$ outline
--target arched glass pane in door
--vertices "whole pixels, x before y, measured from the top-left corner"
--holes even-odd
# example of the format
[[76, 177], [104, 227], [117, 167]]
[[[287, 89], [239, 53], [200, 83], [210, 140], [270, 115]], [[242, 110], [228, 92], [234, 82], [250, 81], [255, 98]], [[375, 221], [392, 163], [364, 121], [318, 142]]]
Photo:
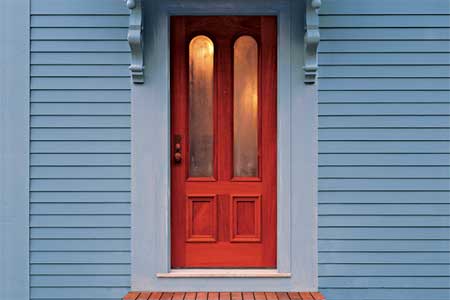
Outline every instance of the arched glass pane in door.
[[234, 65], [233, 80], [234, 84], [233, 101], [233, 137], [234, 176], [243, 177], [255, 177], [259, 175], [258, 156], [258, 130], [259, 132], [258, 112], [258, 45], [255, 39], [250, 36], [241, 36], [235, 41], [234, 48]]
[[213, 176], [213, 91], [214, 53], [214, 46], [212, 41], [206, 36], [200, 35], [193, 38], [189, 45], [189, 156], [189, 176], [194, 177], [209, 177]]

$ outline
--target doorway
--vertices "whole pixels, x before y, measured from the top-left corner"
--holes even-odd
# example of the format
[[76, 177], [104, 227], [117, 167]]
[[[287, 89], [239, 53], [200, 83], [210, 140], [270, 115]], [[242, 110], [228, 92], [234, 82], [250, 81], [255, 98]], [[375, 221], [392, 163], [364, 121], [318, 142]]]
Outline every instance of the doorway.
[[277, 164], [277, 19], [273, 16], [175, 16], [171, 18], [171, 242], [171, 268], [276, 268]]

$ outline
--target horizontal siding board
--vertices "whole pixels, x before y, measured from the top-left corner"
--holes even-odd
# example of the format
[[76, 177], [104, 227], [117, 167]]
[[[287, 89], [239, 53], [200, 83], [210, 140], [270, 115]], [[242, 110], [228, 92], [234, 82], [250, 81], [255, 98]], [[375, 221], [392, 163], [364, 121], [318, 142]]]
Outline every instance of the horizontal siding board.
[[103, 264], [112, 263], [110, 264], [119, 263], [130, 263], [131, 258], [129, 251], [117, 252], [106, 251], [104, 252], [38, 252], [32, 252], [30, 258], [32, 264], [57, 264], [94, 263]]
[[[336, 239], [334, 240], [318, 240], [319, 247], [319, 251], [324, 252], [450, 252], [450, 240], [362, 240], [354, 240]], [[330, 276], [330, 274], [320, 274], [320, 276]], [[347, 273], [347, 275], [355, 276], [356, 274]], [[368, 274], [368, 276], [373, 275], [382, 275], [380, 274]]]
[[321, 179], [319, 186], [319, 191], [340, 191], [379, 190], [390, 191], [388, 190], [407, 191], [413, 191], [417, 190], [422, 191], [450, 191], [450, 179], [435, 179], [437, 178], [427, 179], [422, 178], [420, 179], [385, 179], [381, 179], [347, 178], [341, 179]]
[[50, 41], [59, 40], [103, 40], [126, 40], [127, 36], [128, 28], [111, 28], [106, 28], [31, 28], [31, 41], [42, 40], [52, 40]]
[[[346, 15], [322, 15], [320, 18], [320, 28], [350, 28], [354, 27], [361, 28], [371, 28], [375, 27], [378, 28], [395, 28], [434, 27], [450, 27], [450, 15], [354, 15], [350, 16]], [[390, 5], [393, 5], [392, 1]]]
[[389, 288], [381, 289], [358, 289], [345, 289], [335, 290], [337, 289], [329, 290], [325, 289], [324, 291], [331, 299], [342, 300], [363, 300], [394, 299], [414, 299], [445, 300], [449, 299], [450, 293], [450, 288], [435, 289], [431, 292], [427, 289], [400, 289], [402, 288], [394, 289], [387, 289]]
[[[125, 52], [131, 52], [127, 41], [123, 40], [85, 40], [81, 41], [73, 40], [68, 41], [66, 40], [36, 40], [31, 42], [31, 52], [36, 53], [42, 52], [47, 53], [81, 52], [101, 52], [99, 53], [118, 52], [120, 53]], [[34, 67], [32, 65], [32, 73]]]
[[397, 264], [450, 264], [450, 256], [446, 253], [357, 253], [359, 252], [351, 253], [327, 253], [319, 253], [319, 263], [322, 264], [390, 264], [388, 263]]
[[[338, 239], [353, 240], [430, 240], [449, 240], [448, 228], [414, 228], [414, 231], [410, 228], [400, 228], [396, 227], [388, 228], [384, 227], [380, 228], [360, 227], [320, 227], [318, 231], [318, 238], [321, 240], [334, 240]], [[398, 256], [405, 255], [405, 257], [414, 257], [415, 253], [399, 253]], [[431, 251], [426, 255], [433, 255], [437, 254], [446, 256], [446, 253], [436, 253]], [[330, 255], [335, 255], [331, 251]]]
[[128, 77], [113, 78], [111, 77], [33, 77], [31, 80], [31, 88], [35, 90], [41, 89], [46, 90], [54, 90], [52, 89], [61, 90], [75, 90], [79, 89], [83, 90], [87, 90], [91, 89], [98, 90], [104, 89], [111, 90], [120, 89], [118, 90], [128, 89], [130, 83]]
[[127, 15], [130, 13], [122, 0], [79, 0], [75, 1], [69, 0], [31, 0], [31, 15], [59, 15], [57, 14], [65, 15], [103, 15], [108, 14], [123, 15]]
[[[32, 215], [30, 218], [30, 223], [31, 227], [78, 227], [76, 228], [85, 227], [97, 227], [108, 228], [123, 227], [130, 226], [130, 215]], [[120, 249], [122, 251], [128, 249]]]
[[331, 128], [344, 127], [353, 128], [370, 127], [377, 128], [384, 127], [401, 128], [414, 127], [431, 128], [435, 127], [448, 128], [450, 127], [450, 118], [447, 116], [399, 116], [393, 115], [395, 116], [324, 116], [320, 117], [319, 126], [323, 128]]
[[424, 264], [415, 265], [403, 264], [319, 264], [320, 271], [326, 276], [339, 276], [351, 272], [353, 276], [366, 276], [370, 275], [387, 276], [450, 276], [450, 270], [447, 265]]
[[[130, 103], [121, 103], [115, 102], [109, 103], [103, 102], [105, 103], [31, 103], [31, 115], [54, 115], [58, 116], [73, 115], [97, 115], [108, 115], [129, 116], [131, 113]], [[111, 81], [114, 83], [114, 80]], [[450, 111], [450, 105], [449, 108]]]
[[[418, 79], [412, 78], [385, 78], [353, 78], [349, 79], [343, 78], [322, 78], [321, 81], [320, 90], [398, 90], [450, 90], [450, 78], [422, 78]], [[447, 105], [445, 111], [450, 112], [449, 105]], [[33, 87], [33, 80], [32, 85]]]
[[97, 215], [122, 214], [131, 214], [131, 209], [129, 203], [32, 203], [30, 206], [30, 214], [57, 215], [71, 215], [75, 214], [90, 215], [92, 214]]
[[444, 203], [448, 204], [448, 200], [450, 196], [450, 192], [446, 191], [403, 191], [401, 192], [391, 191], [339, 191], [341, 192], [333, 191], [327, 192], [323, 191], [319, 193], [319, 203], [407, 203], [411, 204], [420, 203]]
[[87, 287], [91, 286], [110, 287], [128, 287], [130, 280], [130, 276], [124, 275], [93, 275], [76, 276], [66, 275], [39, 275], [32, 277], [30, 283], [31, 287]]
[[130, 179], [131, 175], [131, 170], [129, 166], [113, 166], [91, 167], [86, 167], [76, 166], [72, 167], [67, 166], [63, 167], [31, 167], [30, 172], [30, 179], [83, 179], [90, 178], [94, 179], [99, 178], [106, 179], [104, 178], [119, 179]]
[[397, 91], [392, 90], [388, 91], [319, 91], [319, 99], [320, 103], [356, 103], [354, 102], [363, 103], [375, 103], [406, 102], [410, 103], [415, 102], [420, 102], [427, 103], [432, 102], [434, 103], [439, 102], [448, 103], [450, 96], [450, 91], [411, 91], [407, 90]]
[[[321, 36], [321, 40], [397, 40], [395, 41], [404, 40], [450, 40], [450, 28], [323, 28], [320, 30]], [[33, 31], [32, 36], [33, 38]]]
[[31, 147], [31, 153], [98, 153], [131, 153], [131, 146], [129, 141], [33, 141]]
[[[385, 128], [381, 129], [373, 128], [331, 128], [327, 129], [321, 129], [319, 133], [319, 140], [322, 141], [450, 141], [450, 131], [446, 128], [435, 128], [431, 129], [425, 128], [407, 128], [395, 129]], [[33, 137], [33, 130], [32, 135]]]
[[123, 102], [130, 101], [131, 97], [129, 88], [126, 90], [68, 90], [64, 91], [56, 90], [31, 90], [31, 103], [38, 102]]
[[130, 180], [126, 179], [56, 179], [32, 179], [30, 186], [30, 190], [33, 191], [130, 191]]
[[319, 166], [330, 165], [353, 166], [362, 165], [371, 166], [369, 165], [377, 166], [386, 165], [401, 166], [405, 166], [409, 165], [414, 166], [450, 166], [450, 158], [448, 154], [362, 154], [357, 153], [353, 154], [319, 154]]
[[129, 275], [131, 266], [128, 264], [32, 264], [30, 267], [30, 274], [33, 275], [78, 275], [82, 276], [87, 275], [112, 275], [110, 274], [119, 275]]
[[69, 295], [76, 295], [81, 298], [100, 299], [119, 299], [129, 292], [129, 288], [119, 287], [80, 287], [82, 288], [75, 287], [55, 288], [39, 287], [35, 287], [30, 289], [31, 299], [52, 299], [60, 297], [66, 297]]
[[397, 1], [383, 0], [374, 1], [368, 0], [325, 0], [320, 9], [320, 14], [325, 15], [386, 15], [411, 15], [409, 14], [418, 15], [449, 15], [450, 7], [450, 3], [445, 0], [428, 0], [425, 5], [424, 2], [420, 0], [395, 0]]
[[36, 287], [30, 289], [31, 295], [31, 299], [52, 299], [62, 297], [66, 297], [69, 295], [76, 295], [80, 298], [101, 299], [119, 299], [125, 295], [129, 292], [129, 288], [119, 287], [83, 287], [79, 288], [75, 287], [67, 287], [63, 288], [59, 287], [55, 288], [51, 287]]
[[[345, 205], [341, 204], [319, 204], [319, 213], [321, 216], [330, 215], [346, 215], [344, 216], [353, 215], [395, 215], [400, 216], [404, 215], [425, 216], [450, 216], [450, 203], [448, 204], [417, 204], [413, 205], [409, 204], [349, 204]], [[450, 240], [450, 235], [446, 237]]]
[[[450, 153], [450, 141], [402, 141], [400, 142], [392, 141], [319, 141], [320, 153]], [[119, 142], [111, 142], [115, 144]], [[62, 143], [68, 143], [67, 141]]]
[[[450, 56], [446, 53], [432, 53], [425, 55], [421, 53], [322, 53], [319, 57], [319, 64], [322, 65], [397, 65], [450, 65]], [[51, 58], [41, 57], [36, 57], [34, 60], [32, 54], [32, 63], [36, 63], [39, 61], [51, 61]], [[60, 54], [58, 61], [64, 61], [64, 56]], [[88, 63], [84, 61], [89, 61], [89, 57], [85, 57], [82, 63]], [[410, 89], [414, 90], [413, 85]], [[43, 53], [35, 53], [35, 55]]]
[[130, 202], [130, 192], [119, 192], [115, 191], [113, 192], [34, 192], [30, 194], [30, 202], [33, 203], [99, 203], [122, 202]]
[[103, 128], [130, 128], [130, 116], [107, 116], [103, 115], [87, 116], [65, 116], [57, 115], [55, 116], [31, 116], [31, 127], [52, 128], [63, 127], [70, 128], [90, 128], [94, 127]]
[[30, 247], [31, 251], [130, 251], [130, 240], [126, 239], [113, 239], [109, 240], [105, 239], [100, 240], [98, 239], [73, 240], [65, 239], [56, 240], [32, 239], [30, 242]]
[[365, 215], [343, 215], [337, 216], [323, 215], [319, 215], [319, 226], [325, 226], [329, 227], [336, 226], [341, 226], [346, 227], [350, 226], [373, 227], [385, 226], [388, 227], [450, 227], [450, 216], [403, 216], [393, 215], [389, 216]]
[[38, 64], [49, 65], [57, 65], [61, 64], [68, 65], [105, 65], [130, 64], [130, 57], [129, 53], [95, 53], [97, 52], [89, 53], [82, 53], [84, 52], [76, 53], [45, 53], [35, 52], [31, 54], [31, 64], [34, 65]]
[[450, 179], [450, 170], [448, 166], [421, 166], [417, 167], [413, 166], [385, 166], [381, 167], [375, 166], [344, 166], [340, 167], [332, 166], [323, 166], [319, 168], [319, 178], [393, 178], [445, 178]]
[[366, 40], [361, 41], [347, 40], [325, 40], [320, 42], [319, 49], [319, 54], [326, 53], [440, 53], [438, 52], [446, 53], [450, 52], [450, 41], [442, 40], [422, 40], [418, 41], [402, 40], [378, 40], [374, 41]]
[[96, 66], [88, 65], [35, 65], [31, 67], [31, 74], [35, 80], [37, 77], [53, 77], [61, 79], [71, 78], [88, 77], [129, 77], [129, 72], [128, 65], [94, 65]]
[[131, 141], [131, 133], [129, 129], [123, 128], [31, 128], [31, 140], [34, 141], [104, 141]]
[[431, 277], [433, 276], [425, 277], [426, 276], [420, 277], [403, 277], [387, 276], [383, 277], [359, 276], [348, 276], [342, 277], [336, 276], [324, 276], [319, 279], [319, 285], [323, 288], [412, 288], [410, 289], [419, 288], [439, 288], [448, 284], [448, 277]]
[[[322, 82], [326, 78], [334, 78], [338, 79], [347, 78], [356, 78], [361, 79], [370, 78], [380, 83], [384, 81], [377, 81], [381, 78], [396, 78], [421, 78], [420, 80], [428, 81], [429, 82], [438, 78], [438, 83], [435, 85], [438, 86], [439, 81], [446, 81], [440, 78], [450, 78], [450, 68], [447, 66], [321, 66], [319, 73]], [[414, 81], [420, 81], [418, 79]], [[407, 83], [407, 80], [403, 81]]]
[[130, 154], [31, 154], [31, 166], [130, 166]]
[[[408, 116], [415, 115], [420, 116], [439, 115], [446, 116], [450, 115], [450, 103], [376, 103], [372, 104], [368, 103], [342, 103], [338, 104], [328, 103], [321, 103], [319, 106], [319, 116], [356, 116], [360, 115], [364, 116], [373, 115], [395, 115], [399, 116], [404, 115]], [[341, 81], [344, 89], [346, 85]], [[358, 83], [358, 80], [353, 80], [357, 83]], [[330, 81], [334, 81], [334, 79], [330, 79]], [[350, 81], [354, 79], [347, 79]], [[337, 84], [340, 82], [337, 82], [333, 84]], [[33, 106], [32, 111], [33, 113]]]
[[[94, 27], [104, 27], [111, 28], [124, 27], [128, 27], [129, 21], [129, 17], [126, 15], [99, 15], [94, 17], [85, 15], [55, 15], [51, 16], [45, 15], [31, 15], [31, 27], [63, 27], [68, 28], [72, 27], [76, 28], [85, 27], [89, 28]], [[431, 17], [430, 20], [434, 20]]]
[[[30, 233], [30, 238], [33, 239], [96, 239], [94, 238], [103, 239], [131, 239], [130, 227], [116, 228], [67, 228], [63, 227], [59, 228], [44, 228], [31, 228]], [[83, 254], [70, 252], [75, 255], [79, 254], [81, 255]], [[67, 252], [62, 252], [61, 256], [62, 255]], [[50, 254], [50, 258], [52, 257]]]

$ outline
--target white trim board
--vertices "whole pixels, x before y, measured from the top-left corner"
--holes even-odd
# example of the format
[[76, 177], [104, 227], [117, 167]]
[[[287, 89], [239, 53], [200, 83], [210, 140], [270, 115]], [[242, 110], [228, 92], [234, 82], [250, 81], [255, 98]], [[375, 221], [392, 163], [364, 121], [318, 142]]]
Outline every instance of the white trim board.
[[[199, 0], [178, 1], [174, 0], [158, 0], [144, 3], [145, 83], [132, 85], [132, 290], [150, 289], [171, 291], [234, 290], [250, 291], [264, 288], [276, 291], [287, 290], [317, 290], [317, 86], [303, 84], [303, 46], [305, 2], [293, 0], [219, 0], [206, 2]], [[170, 274], [170, 68], [169, 21], [170, 15], [278, 15], [278, 138], [277, 253], [277, 273], [291, 276], [270, 276], [264, 278], [248, 276], [225, 277], [221, 276], [201, 277], [184, 277], [168, 276], [158, 277], [157, 274]]]
[[274, 269], [173, 269], [168, 273], [156, 273], [157, 277], [162, 278], [208, 278], [212, 277], [217, 278], [236, 278], [234, 277], [249, 278], [253, 277], [256, 278], [268, 278], [285, 277], [289, 277], [292, 275], [289, 273], [281, 273]]

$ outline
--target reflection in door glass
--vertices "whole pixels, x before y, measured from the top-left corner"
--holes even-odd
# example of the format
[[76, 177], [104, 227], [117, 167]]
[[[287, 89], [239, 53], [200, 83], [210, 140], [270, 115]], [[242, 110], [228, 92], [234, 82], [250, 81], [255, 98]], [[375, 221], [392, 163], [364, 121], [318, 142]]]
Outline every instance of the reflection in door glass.
[[189, 175], [192, 177], [209, 177], [213, 175], [213, 81], [214, 59], [214, 46], [211, 40], [205, 36], [201, 35], [193, 38], [190, 43], [189, 48], [189, 144], [190, 160]]
[[234, 72], [233, 76], [234, 80], [234, 115], [233, 119], [234, 133], [234, 144], [233, 148], [234, 166], [234, 176], [254, 177], [258, 176], [258, 47], [255, 39], [249, 36], [242, 36], [236, 40], [234, 47]]

